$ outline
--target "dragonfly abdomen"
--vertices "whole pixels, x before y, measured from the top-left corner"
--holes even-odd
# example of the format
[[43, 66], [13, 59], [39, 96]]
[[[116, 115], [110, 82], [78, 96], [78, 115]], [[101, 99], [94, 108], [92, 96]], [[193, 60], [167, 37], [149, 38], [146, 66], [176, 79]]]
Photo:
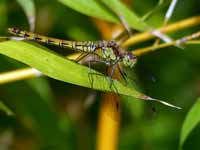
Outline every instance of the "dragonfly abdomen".
[[32, 32], [28, 32], [20, 29], [18, 28], [9, 28], [8, 31], [12, 34], [16, 35], [20, 37], [23, 37], [24, 39], [36, 41], [43, 43], [59, 46], [65, 48], [70, 48], [74, 47], [72, 45], [73, 42], [72, 41], [62, 40], [54, 38], [43, 36]]
[[93, 41], [79, 41], [81, 42], [74, 41], [70, 41], [58, 39], [44, 36], [31, 32], [29, 32], [22, 30], [18, 28], [9, 28], [8, 31], [12, 34], [16, 35], [20, 37], [23, 37], [24, 39], [37, 41], [43, 43], [54, 45], [64, 48], [70, 48], [74, 50], [77, 50], [83, 52], [89, 53], [93, 53], [97, 47], [97, 43]]

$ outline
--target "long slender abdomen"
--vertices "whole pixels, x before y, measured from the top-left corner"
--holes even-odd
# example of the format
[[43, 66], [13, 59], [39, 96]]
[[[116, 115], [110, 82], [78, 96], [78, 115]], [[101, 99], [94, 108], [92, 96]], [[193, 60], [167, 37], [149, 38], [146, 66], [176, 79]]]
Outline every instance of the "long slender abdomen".
[[73, 41], [70, 41], [58, 39], [44, 36], [34, 33], [25, 31], [18, 28], [10, 28], [8, 29], [9, 33], [10, 33], [14, 35], [16, 35], [20, 37], [23, 37], [24, 39], [37, 41], [43, 43], [59, 46], [65, 48], [71, 48], [72, 50], [73, 46]]
[[9, 33], [16, 35], [20, 37], [23, 37], [24, 39], [37, 41], [43, 43], [54, 45], [64, 48], [71, 48], [73, 50], [89, 53], [94, 53], [95, 50], [98, 44], [97, 43], [99, 42], [87, 41], [79, 41], [81, 42], [74, 41], [70, 41], [58, 39], [44, 36], [34, 33], [22, 30], [18, 28], [10, 28], [8, 29]]

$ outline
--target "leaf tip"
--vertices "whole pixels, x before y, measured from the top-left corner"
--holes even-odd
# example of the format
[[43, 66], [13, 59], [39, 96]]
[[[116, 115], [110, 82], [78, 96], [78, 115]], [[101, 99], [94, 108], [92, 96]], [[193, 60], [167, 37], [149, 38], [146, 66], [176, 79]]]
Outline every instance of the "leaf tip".
[[140, 99], [152, 101], [155, 101], [167, 106], [180, 110], [183, 109], [181, 107], [177, 106], [174, 105], [169, 103], [162, 100], [159, 100], [151, 97], [143, 94], [143, 95], [140, 96]]

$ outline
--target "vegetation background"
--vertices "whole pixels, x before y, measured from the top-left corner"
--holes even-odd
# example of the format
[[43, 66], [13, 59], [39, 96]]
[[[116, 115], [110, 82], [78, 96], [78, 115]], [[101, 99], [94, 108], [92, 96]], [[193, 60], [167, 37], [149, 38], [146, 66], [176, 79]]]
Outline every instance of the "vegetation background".
[[[183, 49], [171, 46], [139, 57], [138, 62], [134, 69], [129, 70], [129, 76], [135, 79], [137, 88], [144, 93], [152, 97], [162, 99], [182, 107], [182, 110], [177, 110], [155, 103], [151, 103], [126, 97], [121, 100], [121, 117], [118, 143], [117, 146], [120, 150], [146, 149], [151, 150], [176, 150], [180, 148], [185, 149], [199, 149], [200, 129], [198, 122], [198, 118], [200, 118], [200, 107], [193, 112], [191, 123], [197, 119], [196, 125], [184, 143], [180, 144], [181, 132], [187, 114], [197, 100], [200, 94], [200, 56], [199, 45], [188, 45]], [[96, 91], [56, 80], [48, 77], [39, 77], [0, 85], [0, 150], [33, 150], [37, 149], [72, 150], [77, 149], [84, 150], [95, 149], [97, 136], [98, 124], [98, 115], [101, 98], [101, 92]], [[98, 29], [94, 19], [75, 10], [66, 5], [65, 0], [34, 0], [36, 16], [35, 32], [57, 38], [73, 40], [98, 40], [102, 39], [101, 34]], [[7, 32], [7, 28], [16, 26], [29, 31], [29, 25], [27, 17], [24, 11], [25, 6], [20, 5], [17, 0], [0, 0], [0, 37], [10, 36]], [[171, 23], [187, 18], [200, 15], [200, 1], [196, 0], [180, 0], [177, 4], [170, 22]], [[156, 8], [158, 1], [154, 0], [130, 0], [128, 7], [139, 16], [143, 16], [148, 12]], [[163, 1], [160, 8], [146, 21], [150, 26], [156, 28], [162, 26], [165, 14], [171, 1]], [[26, 67], [28, 66], [4, 55], [0, 55], [0, 69], [1, 73]], [[176, 39], [194, 32], [198, 31], [199, 26], [195, 26], [190, 28], [169, 34], [172, 38]], [[44, 45], [60, 54], [67, 55], [73, 52], [53, 46]], [[134, 46], [133, 48], [144, 47], [153, 44], [154, 40]], [[89, 105], [86, 103], [91, 96], [95, 97], [93, 103]], [[77, 9], [83, 9], [80, 4], [85, 0], [81, 0], [77, 2]], [[152, 106], [156, 108], [156, 112], [151, 111]], [[183, 132], [192, 126], [189, 124]], [[73, 72], [76, 68], [67, 71]]]

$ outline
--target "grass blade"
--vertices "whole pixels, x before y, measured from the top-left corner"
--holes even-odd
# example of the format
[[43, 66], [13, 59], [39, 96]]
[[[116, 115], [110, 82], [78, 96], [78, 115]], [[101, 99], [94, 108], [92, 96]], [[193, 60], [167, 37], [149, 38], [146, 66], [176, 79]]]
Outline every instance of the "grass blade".
[[138, 30], [143, 31], [150, 30], [150, 27], [141, 20], [141, 18], [140, 18], [131, 10], [126, 7], [123, 3], [118, 0], [101, 0], [104, 4], [119, 16], [123, 16], [125, 20], [128, 24], [131, 27]]
[[200, 121], [200, 98], [198, 98], [196, 102], [192, 107], [186, 117], [182, 127], [180, 138], [180, 145], [179, 143], [180, 148], [181, 148], [189, 135], [192, 131], [198, 124]]
[[[59, 56], [46, 48], [43, 48], [40, 46], [33, 45], [26, 42], [20, 41], [6, 41], [0, 43], [0, 53], [24, 63], [37, 69], [43, 73], [44, 74], [52, 78], [69, 83], [85, 87], [91, 88], [91, 87], [97, 90], [113, 92], [120, 94], [134, 97], [140, 99], [151, 101], [155, 101], [171, 107], [178, 108], [180, 107], [178, 107], [156, 99], [154, 99], [139, 92], [132, 88], [127, 87], [118, 81], [114, 80], [113, 83], [115, 88], [110, 88], [109, 79], [109, 78], [104, 76], [100, 73], [87, 67], [78, 64], [74, 62], [68, 60], [63, 57]], [[90, 79], [88, 75], [89, 72], [91, 72], [98, 75], [94, 75], [93, 77], [94, 81], [92, 86]]]
[[74, 1], [70, 0], [58, 0], [58, 1], [71, 8], [77, 11], [86, 15], [98, 18], [103, 19], [114, 22], [117, 22], [118, 20], [116, 16], [108, 9], [102, 5], [96, 0], [72, 0]]
[[16, 1], [20, 4], [24, 11], [27, 17], [29, 23], [30, 29], [30, 31], [34, 31], [35, 27], [35, 22], [36, 18], [35, 20], [36, 15], [35, 10], [35, 5], [33, 0], [18, 0]]
[[6, 113], [8, 115], [14, 115], [14, 114], [11, 109], [6, 106], [1, 100], [0, 102], [0, 111], [2, 111]]

